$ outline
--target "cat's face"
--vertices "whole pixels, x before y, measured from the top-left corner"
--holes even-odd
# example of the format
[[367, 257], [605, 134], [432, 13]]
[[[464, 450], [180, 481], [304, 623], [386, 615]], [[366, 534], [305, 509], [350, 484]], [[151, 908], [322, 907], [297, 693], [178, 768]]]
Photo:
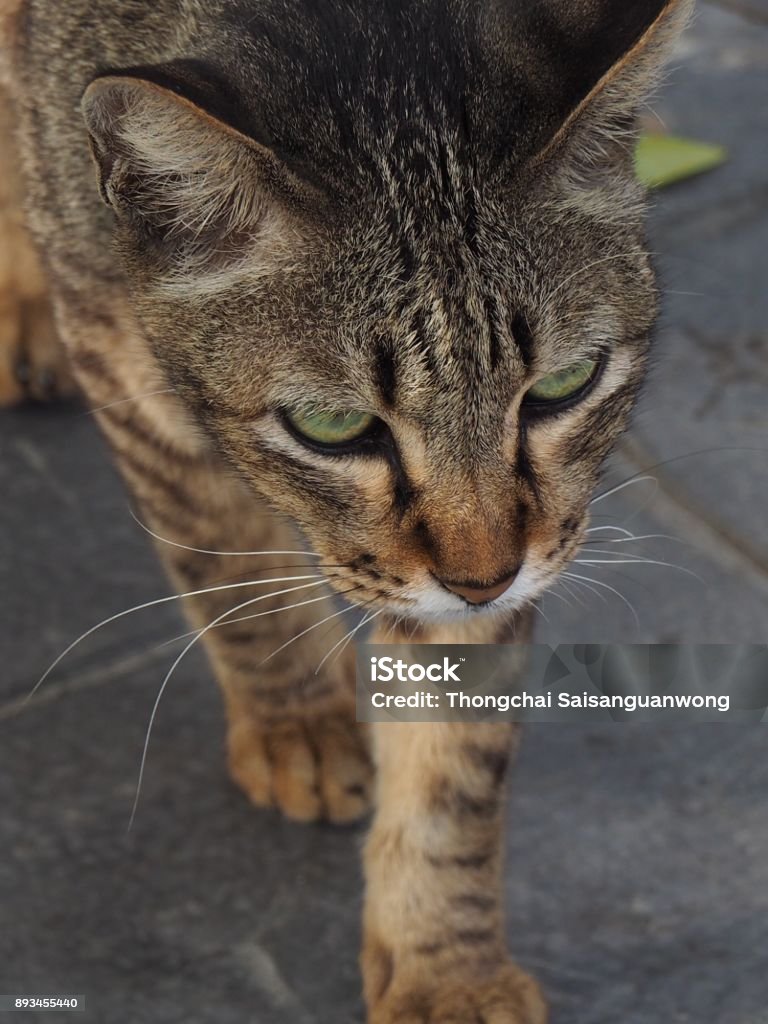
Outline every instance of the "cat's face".
[[[474, 198], [476, 229], [471, 245], [465, 238], [466, 209], [457, 202], [454, 218], [436, 225], [416, 207], [420, 237], [408, 243], [388, 220], [386, 202], [366, 219], [340, 217], [296, 260], [261, 279], [246, 272], [245, 286], [198, 303], [152, 295], [147, 313], [172, 376], [205, 400], [198, 408], [219, 447], [277, 508], [293, 516], [329, 565], [339, 589], [418, 618], [461, 616], [471, 609], [463, 597], [445, 588], [444, 582], [481, 588], [517, 576], [489, 608], [507, 610], [524, 605], [549, 585], [577, 547], [601, 461], [622, 428], [641, 379], [655, 305], [652, 276], [640, 237], [624, 225], [620, 230], [573, 215], [556, 220], [541, 194], [524, 206], [480, 193]], [[565, 399], [543, 402], [532, 399], [542, 383], [567, 390]], [[327, 423], [312, 413], [327, 410], [350, 415]], [[190, 361], [189, 336], [206, 337]], [[174, 372], [183, 356], [183, 379]]]
[[[274, 164], [259, 146], [250, 153], [236, 132], [219, 143], [239, 147], [226, 161], [231, 173], [254, 154], [260, 178], [274, 176], [269, 202], [237, 196], [242, 208], [217, 232], [206, 233], [222, 210], [211, 206], [183, 256], [169, 261], [169, 226], [162, 219], [137, 248], [135, 226], [128, 221], [120, 236], [139, 311], [161, 361], [219, 449], [275, 508], [291, 516], [311, 541], [334, 586], [354, 602], [420, 620], [449, 619], [480, 611], [509, 612], [527, 604], [551, 584], [579, 546], [602, 461], [623, 428], [642, 381], [656, 308], [654, 281], [643, 239], [639, 190], [633, 180], [630, 148], [610, 141], [594, 163], [588, 149], [590, 133], [576, 124], [557, 154], [510, 168], [484, 163], [465, 140], [429, 126], [374, 152], [359, 179], [331, 197]], [[180, 170], [190, 145], [190, 106], [168, 115]], [[147, 112], [131, 138], [121, 140], [124, 153], [146, 147]], [[160, 182], [179, 188], [167, 167], [140, 196], [146, 211]], [[120, 186], [112, 159], [104, 191], [117, 206]], [[154, 106], [167, 101], [154, 86], [149, 91]], [[131, 99], [123, 91], [122, 125]], [[91, 108], [89, 126], [99, 127]]]

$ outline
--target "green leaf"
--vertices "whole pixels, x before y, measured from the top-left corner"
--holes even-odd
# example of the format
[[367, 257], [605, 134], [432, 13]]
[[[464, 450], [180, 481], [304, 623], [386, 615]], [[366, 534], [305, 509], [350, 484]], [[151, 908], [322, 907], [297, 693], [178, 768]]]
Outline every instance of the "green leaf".
[[727, 151], [720, 146], [665, 135], [645, 133], [641, 136], [636, 149], [635, 161], [638, 178], [647, 188], [660, 188], [708, 171], [722, 164], [727, 158]]

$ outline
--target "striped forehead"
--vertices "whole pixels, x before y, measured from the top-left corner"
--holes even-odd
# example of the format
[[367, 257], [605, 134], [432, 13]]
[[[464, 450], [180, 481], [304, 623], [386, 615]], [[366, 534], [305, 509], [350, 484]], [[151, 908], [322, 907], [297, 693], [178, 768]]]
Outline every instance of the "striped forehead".
[[[446, 399], [462, 401], [471, 413], [481, 397], [491, 411], [494, 394], [501, 399], [521, 383], [533, 361], [534, 339], [527, 314], [522, 308], [511, 309], [509, 298], [482, 268], [481, 259], [466, 240], [458, 241], [452, 253], [442, 258], [432, 249], [428, 253], [399, 236], [397, 250], [402, 274], [388, 296], [386, 321], [378, 323], [368, 342], [375, 385], [384, 406], [433, 404]], [[404, 281], [402, 273], [412, 270]], [[474, 413], [474, 426], [480, 426]]]
[[524, 379], [533, 356], [533, 339], [526, 317], [520, 312], [509, 320], [492, 295], [480, 296], [459, 288], [446, 297], [443, 288], [430, 289], [420, 289], [418, 302], [403, 311], [396, 328], [390, 332], [379, 333], [372, 341], [369, 363], [375, 395], [385, 409], [413, 415], [424, 422], [448, 427], [452, 422], [459, 431], [483, 432], [502, 417], [515, 391]]
[[454, 134], [421, 132], [379, 153], [381, 213], [375, 230], [380, 254], [375, 273], [382, 275], [372, 288], [379, 293], [378, 308], [386, 310], [393, 337], [379, 342], [376, 363], [383, 368], [384, 393], [392, 391], [392, 381], [401, 374], [436, 375], [459, 383], [462, 377], [472, 390], [503, 364], [523, 369], [530, 363], [532, 339], [525, 310], [508, 310], [511, 254], [498, 255], [498, 211], [488, 206], [462, 139]]

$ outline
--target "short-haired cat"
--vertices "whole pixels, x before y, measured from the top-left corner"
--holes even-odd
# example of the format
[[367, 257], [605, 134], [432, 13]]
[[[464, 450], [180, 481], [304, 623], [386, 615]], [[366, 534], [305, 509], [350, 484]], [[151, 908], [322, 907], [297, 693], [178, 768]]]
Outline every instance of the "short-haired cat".
[[[93, 406], [142, 518], [159, 538], [159, 552], [200, 630], [226, 702], [230, 774], [253, 802], [300, 820], [350, 821], [365, 813], [375, 791], [375, 817], [365, 851], [367, 886], [362, 963], [369, 1024], [541, 1024], [547, 1013], [537, 985], [508, 958], [501, 895], [503, 782], [516, 731], [510, 724], [377, 725], [372, 746], [355, 719], [347, 609], [335, 603], [334, 592], [361, 609], [379, 641], [503, 643], [530, 637], [531, 605], [564, 569], [582, 541], [600, 465], [624, 427], [645, 373], [658, 296], [643, 230], [644, 195], [632, 168], [638, 113], [691, 9], [687, 0], [134, 0], [2, 0], [4, 103], [13, 108], [30, 220], [73, 373]], [[26, 384], [58, 371], [58, 359], [21, 320], [26, 304], [14, 300], [16, 251], [0, 265], [0, 355], [6, 368], [23, 342]]]

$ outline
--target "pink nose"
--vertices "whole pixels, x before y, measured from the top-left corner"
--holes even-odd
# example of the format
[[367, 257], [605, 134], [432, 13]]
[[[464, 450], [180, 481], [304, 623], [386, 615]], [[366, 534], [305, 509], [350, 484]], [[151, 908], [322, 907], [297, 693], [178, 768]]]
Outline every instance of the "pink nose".
[[443, 586], [453, 593], [463, 598], [468, 602], [476, 605], [491, 602], [506, 592], [514, 581], [518, 573], [517, 569], [513, 573], [490, 585], [484, 585], [474, 582], [470, 582], [459, 584], [440, 579]]

